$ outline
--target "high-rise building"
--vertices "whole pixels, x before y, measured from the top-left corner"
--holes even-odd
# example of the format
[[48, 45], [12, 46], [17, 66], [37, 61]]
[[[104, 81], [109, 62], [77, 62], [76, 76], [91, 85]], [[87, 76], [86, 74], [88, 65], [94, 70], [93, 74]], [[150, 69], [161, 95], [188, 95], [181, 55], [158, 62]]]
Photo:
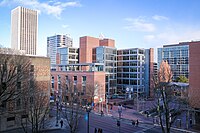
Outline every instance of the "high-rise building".
[[164, 45], [163, 48], [158, 48], [158, 68], [159, 68], [162, 61], [163, 60], [167, 61], [171, 68], [173, 75], [173, 80], [177, 80], [175, 79], [180, 76], [184, 76], [188, 78], [189, 76], [189, 44], [188, 42], [184, 42], [182, 43], [170, 45]]
[[11, 11], [11, 48], [19, 50], [23, 50], [26, 54], [32, 55], [36, 55], [36, 49], [38, 37], [38, 12], [34, 10], [25, 8], [19, 6]]
[[51, 62], [51, 66], [52, 70], [54, 65], [55, 67], [56, 63], [56, 59], [57, 49], [59, 47], [71, 47], [73, 46], [73, 42], [72, 38], [68, 35], [53, 35], [55, 36], [47, 37], [47, 57], [50, 57]]

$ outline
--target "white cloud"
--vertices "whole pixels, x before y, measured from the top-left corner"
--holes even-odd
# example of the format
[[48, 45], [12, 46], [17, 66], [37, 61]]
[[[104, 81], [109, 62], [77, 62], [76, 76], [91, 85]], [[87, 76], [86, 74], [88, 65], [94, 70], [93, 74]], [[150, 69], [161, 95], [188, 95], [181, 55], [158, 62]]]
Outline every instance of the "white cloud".
[[64, 24], [63, 23], [62, 28], [68, 28], [70, 26], [65, 24]]
[[165, 20], [169, 20], [169, 18], [164, 16], [157, 15], [153, 15], [155, 16], [152, 16], [153, 19], [158, 21]]
[[152, 23], [147, 22], [143, 17], [140, 17], [136, 18], [132, 19], [134, 18], [128, 18], [124, 19], [128, 22], [128, 25], [124, 27], [124, 29], [136, 31], [148, 32], [152, 32], [156, 30], [154, 29], [156, 29], [154, 24]]
[[186, 27], [182, 25], [182, 26], [175, 28], [173, 28], [177, 26], [171, 27], [169, 27], [165, 29], [161, 32], [159, 32], [156, 34], [152, 35], [148, 35], [144, 36], [144, 41], [147, 41], [145, 42], [153, 44], [157, 45], [170, 44], [175, 44], [181, 42], [193, 41], [200, 40], [200, 28], [193, 27], [192, 29], [192, 27], [188, 28], [184, 28]]
[[55, 1], [45, 2], [41, 2], [38, 0], [2, 0], [4, 1], [0, 2], [0, 6], [5, 6], [13, 4], [21, 5], [22, 6], [26, 6], [33, 9], [37, 10], [42, 13], [46, 13], [46, 14], [55, 16], [56, 18], [60, 18], [61, 13], [68, 7], [81, 7], [82, 5], [78, 2], [73, 2], [75, 1], [69, 2], [63, 2]]

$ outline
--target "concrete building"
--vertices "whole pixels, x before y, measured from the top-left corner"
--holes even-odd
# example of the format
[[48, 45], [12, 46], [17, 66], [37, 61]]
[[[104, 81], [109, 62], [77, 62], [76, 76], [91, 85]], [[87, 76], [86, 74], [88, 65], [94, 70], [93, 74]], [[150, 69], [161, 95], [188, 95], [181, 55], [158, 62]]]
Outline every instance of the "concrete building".
[[169, 64], [171, 68], [173, 75], [173, 80], [180, 76], [184, 76], [188, 78], [189, 76], [189, 43], [187, 42], [183, 42], [183, 43], [168, 45], [164, 45], [163, 48], [158, 48], [158, 68], [159, 68], [162, 61], [163, 60], [167, 61]]
[[11, 48], [18, 50], [22, 50], [25, 51], [26, 54], [32, 55], [36, 55], [36, 49], [38, 37], [38, 12], [34, 10], [29, 9], [22, 7], [19, 6], [11, 11]]
[[51, 65], [52, 69], [55, 69], [56, 61], [57, 48], [62, 47], [71, 47], [73, 46], [73, 42], [72, 38], [68, 35], [53, 35], [55, 36], [47, 37], [47, 57], [50, 57], [51, 61]]
[[[49, 101], [48, 102], [50, 95], [50, 59], [46, 57], [34, 56], [27, 56], [22, 53], [17, 51], [13, 51], [12, 49], [0, 49], [0, 56], [7, 55], [10, 61], [14, 53], [15, 55], [14, 57], [16, 62], [20, 62], [25, 59], [27, 59], [27, 62], [31, 64], [24, 64], [30, 67], [26, 69], [30, 71], [23, 71], [28, 74], [28, 78], [19, 78], [22, 80], [15, 79], [17, 78], [12, 78], [13, 81], [14, 79], [14, 83], [8, 87], [12, 87], [18, 90], [23, 90], [23, 93], [19, 93], [22, 95], [16, 97], [12, 100], [5, 102], [2, 103], [0, 107], [0, 123], [1, 121], [0, 128], [0, 132], [12, 129], [21, 127], [22, 126], [21, 122], [27, 121], [24, 119], [28, 118], [29, 114], [29, 107], [25, 105], [31, 105], [31, 98], [33, 94], [31, 93], [25, 93], [29, 95], [24, 95], [24, 93], [28, 87], [29, 91], [28, 92], [32, 89], [30, 89], [32, 83], [33, 83], [31, 79], [35, 80], [34, 81], [34, 85], [36, 83], [41, 85], [42, 90], [40, 94], [43, 92], [45, 99], [47, 100], [45, 105], [42, 106], [48, 105]], [[24, 72], [22, 75], [26, 75]], [[26, 96], [26, 102], [24, 99]], [[17, 83], [17, 85], [13, 84], [16, 83]], [[17, 71], [19, 70], [21, 69], [17, 69]]]
[[150, 83], [151, 73], [153, 70], [153, 49], [148, 49], [133, 48], [129, 49], [122, 49], [117, 51], [117, 89], [123, 93], [133, 93], [137, 92], [146, 96], [149, 96], [150, 94], [151, 89], [150, 88]]

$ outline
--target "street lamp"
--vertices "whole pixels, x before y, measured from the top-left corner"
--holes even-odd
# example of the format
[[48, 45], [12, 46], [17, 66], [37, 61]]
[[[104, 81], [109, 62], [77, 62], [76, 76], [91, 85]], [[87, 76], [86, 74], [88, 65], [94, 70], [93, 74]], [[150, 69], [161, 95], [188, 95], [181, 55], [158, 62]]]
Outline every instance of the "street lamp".
[[90, 113], [92, 109], [91, 106], [87, 106], [86, 109], [86, 110], [88, 114], [88, 120], [87, 129], [87, 133], [89, 133], [89, 113]]

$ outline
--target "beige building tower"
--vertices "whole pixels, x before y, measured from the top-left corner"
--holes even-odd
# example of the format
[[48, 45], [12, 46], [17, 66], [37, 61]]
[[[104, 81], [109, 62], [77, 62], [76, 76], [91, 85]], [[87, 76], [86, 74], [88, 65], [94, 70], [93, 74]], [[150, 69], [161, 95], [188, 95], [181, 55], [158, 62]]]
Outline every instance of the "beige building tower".
[[38, 12], [34, 10], [29, 9], [22, 7], [19, 6], [11, 11], [11, 48], [19, 50], [23, 50], [26, 54], [32, 55], [36, 55], [36, 48], [37, 42], [38, 36], [37, 38], [38, 32]]

